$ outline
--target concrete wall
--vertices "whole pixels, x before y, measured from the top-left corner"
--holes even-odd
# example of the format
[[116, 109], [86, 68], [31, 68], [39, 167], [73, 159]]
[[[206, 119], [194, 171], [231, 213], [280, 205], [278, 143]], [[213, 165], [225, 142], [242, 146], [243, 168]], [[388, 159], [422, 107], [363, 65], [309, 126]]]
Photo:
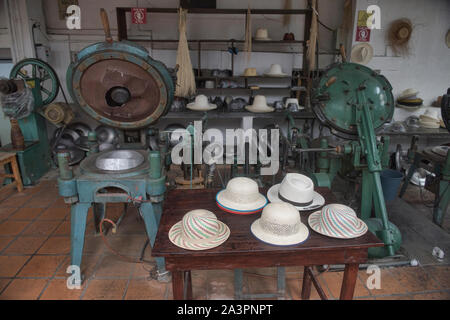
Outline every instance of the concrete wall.
[[[379, 70], [389, 80], [393, 87], [394, 96], [397, 97], [404, 89], [413, 88], [420, 91], [419, 95], [424, 101], [424, 107], [415, 112], [411, 112], [397, 107], [394, 116], [394, 120], [403, 120], [413, 114], [418, 115], [423, 113], [437, 97], [445, 93], [450, 86], [450, 50], [445, 43], [445, 36], [450, 27], [450, 0], [444, 0], [371, 0], [357, 0], [356, 10], [366, 10], [369, 4], [377, 4], [381, 10], [381, 30], [371, 30], [370, 43], [374, 50], [374, 58], [369, 62], [368, 67]], [[410, 43], [410, 57], [399, 57], [394, 55], [386, 40], [386, 32], [391, 22], [401, 18], [409, 18], [414, 25]], [[353, 44], [355, 44], [356, 25], [355, 21], [353, 40]]]

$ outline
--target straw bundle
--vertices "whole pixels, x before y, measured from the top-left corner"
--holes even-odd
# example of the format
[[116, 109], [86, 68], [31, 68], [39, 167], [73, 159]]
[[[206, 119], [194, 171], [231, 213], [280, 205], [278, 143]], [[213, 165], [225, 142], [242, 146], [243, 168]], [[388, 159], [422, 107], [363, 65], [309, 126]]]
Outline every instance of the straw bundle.
[[311, 2], [311, 6], [313, 11], [311, 25], [310, 33], [310, 37], [307, 46], [308, 46], [307, 51], [307, 58], [309, 72], [315, 68], [316, 61], [316, 47], [318, 28], [318, 23], [317, 19], [318, 13], [316, 9], [316, 5], [317, 1], [316, 0], [312, 0]]
[[175, 92], [175, 96], [180, 97], [189, 97], [196, 93], [196, 89], [195, 78], [190, 57], [189, 50], [186, 33], [186, 20], [187, 10], [180, 8], [179, 11], [179, 39], [176, 62], [178, 66], [177, 77], [177, 84]]
[[[289, 25], [290, 24], [291, 16], [292, 15], [287, 14], [283, 16], [283, 26], [285, 27]], [[292, 0], [285, 0], [284, 4], [284, 8], [282, 9], [288, 10], [292, 9]]]
[[246, 59], [247, 65], [250, 61], [252, 49], [252, 38], [251, 19], [251, 13], [250, 8], [249, 6], [246, 15], [245, 37], [244, 50], [246, 53]]
[[409, 43], [413, 29], [411, 21], [408, 19], [400, 19], [391, 23], [387, 33], [388, 41], [395, 55], [405, 56], [409, 55], [410, 48], [409, 47]]

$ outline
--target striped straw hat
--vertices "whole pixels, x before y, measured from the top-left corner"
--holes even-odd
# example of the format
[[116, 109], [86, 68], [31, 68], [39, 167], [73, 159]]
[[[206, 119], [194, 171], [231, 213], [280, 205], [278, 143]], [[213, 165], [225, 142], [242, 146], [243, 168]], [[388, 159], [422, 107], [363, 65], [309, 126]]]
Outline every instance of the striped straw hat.
[[354, 238], [361, 236], [367, 232], [368, 228], [366, 224], [362, 220], [358, 218], [354, 210], [347, 206], [340, 204], [330, 204], [323, 207], [321, 211], [316, 211], [309, 216], [308, 222], [310, 227], [315, 231], [321, 234], [329, 237], [345, 239]]
[[205, 250], [219, 246], [228, 239], [230, 232], [228, 226], [218, 220], [214, 213], [207, 210], [197, 209], [188, 212], [184, 215], [182, 220], [172, 226], [169, 232], [169, 238], [172, 243], [179, 247], [190, 250]]

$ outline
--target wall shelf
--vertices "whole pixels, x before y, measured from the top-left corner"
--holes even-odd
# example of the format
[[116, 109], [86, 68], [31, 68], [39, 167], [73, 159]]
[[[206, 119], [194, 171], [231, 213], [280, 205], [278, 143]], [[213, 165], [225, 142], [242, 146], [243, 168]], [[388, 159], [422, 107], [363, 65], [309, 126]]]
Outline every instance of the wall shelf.
[[[244, 117], [264, 118], [277, 119], [282, 119], [287, 116], [287, 112], [278, 112], [276, 111], [268, 113], [253, 113], [246, 111], [241, 111], [231, 112], [223, 110], [213, 110], [207, 112], [208, 119], [236, 119]], [[186, 110], [187, 111], [173, 112], [169, 112], [163, 117], [166, 119], [201, 119], [206, 112], [196, 111]], [[290, 112], [294, 119], [314, 119], [316, 118], [313, 112], [305, 111], [298, 112]]]

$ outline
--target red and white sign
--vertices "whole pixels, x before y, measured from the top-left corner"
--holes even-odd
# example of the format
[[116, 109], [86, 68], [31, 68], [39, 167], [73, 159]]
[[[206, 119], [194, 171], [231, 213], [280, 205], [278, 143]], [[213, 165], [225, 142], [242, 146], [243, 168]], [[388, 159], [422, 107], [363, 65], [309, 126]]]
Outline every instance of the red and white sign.
[[132, 23], [135, 24], [145, 24], [146, 22], [146, 9], [144, 8], [132, 8], [131, 11]]
[[361, 26], [357, 26], [356, 37], [356, 41], [359, 42], [369, 42], [370, 40], [370, 34], [371, 30], [367, 27]]

